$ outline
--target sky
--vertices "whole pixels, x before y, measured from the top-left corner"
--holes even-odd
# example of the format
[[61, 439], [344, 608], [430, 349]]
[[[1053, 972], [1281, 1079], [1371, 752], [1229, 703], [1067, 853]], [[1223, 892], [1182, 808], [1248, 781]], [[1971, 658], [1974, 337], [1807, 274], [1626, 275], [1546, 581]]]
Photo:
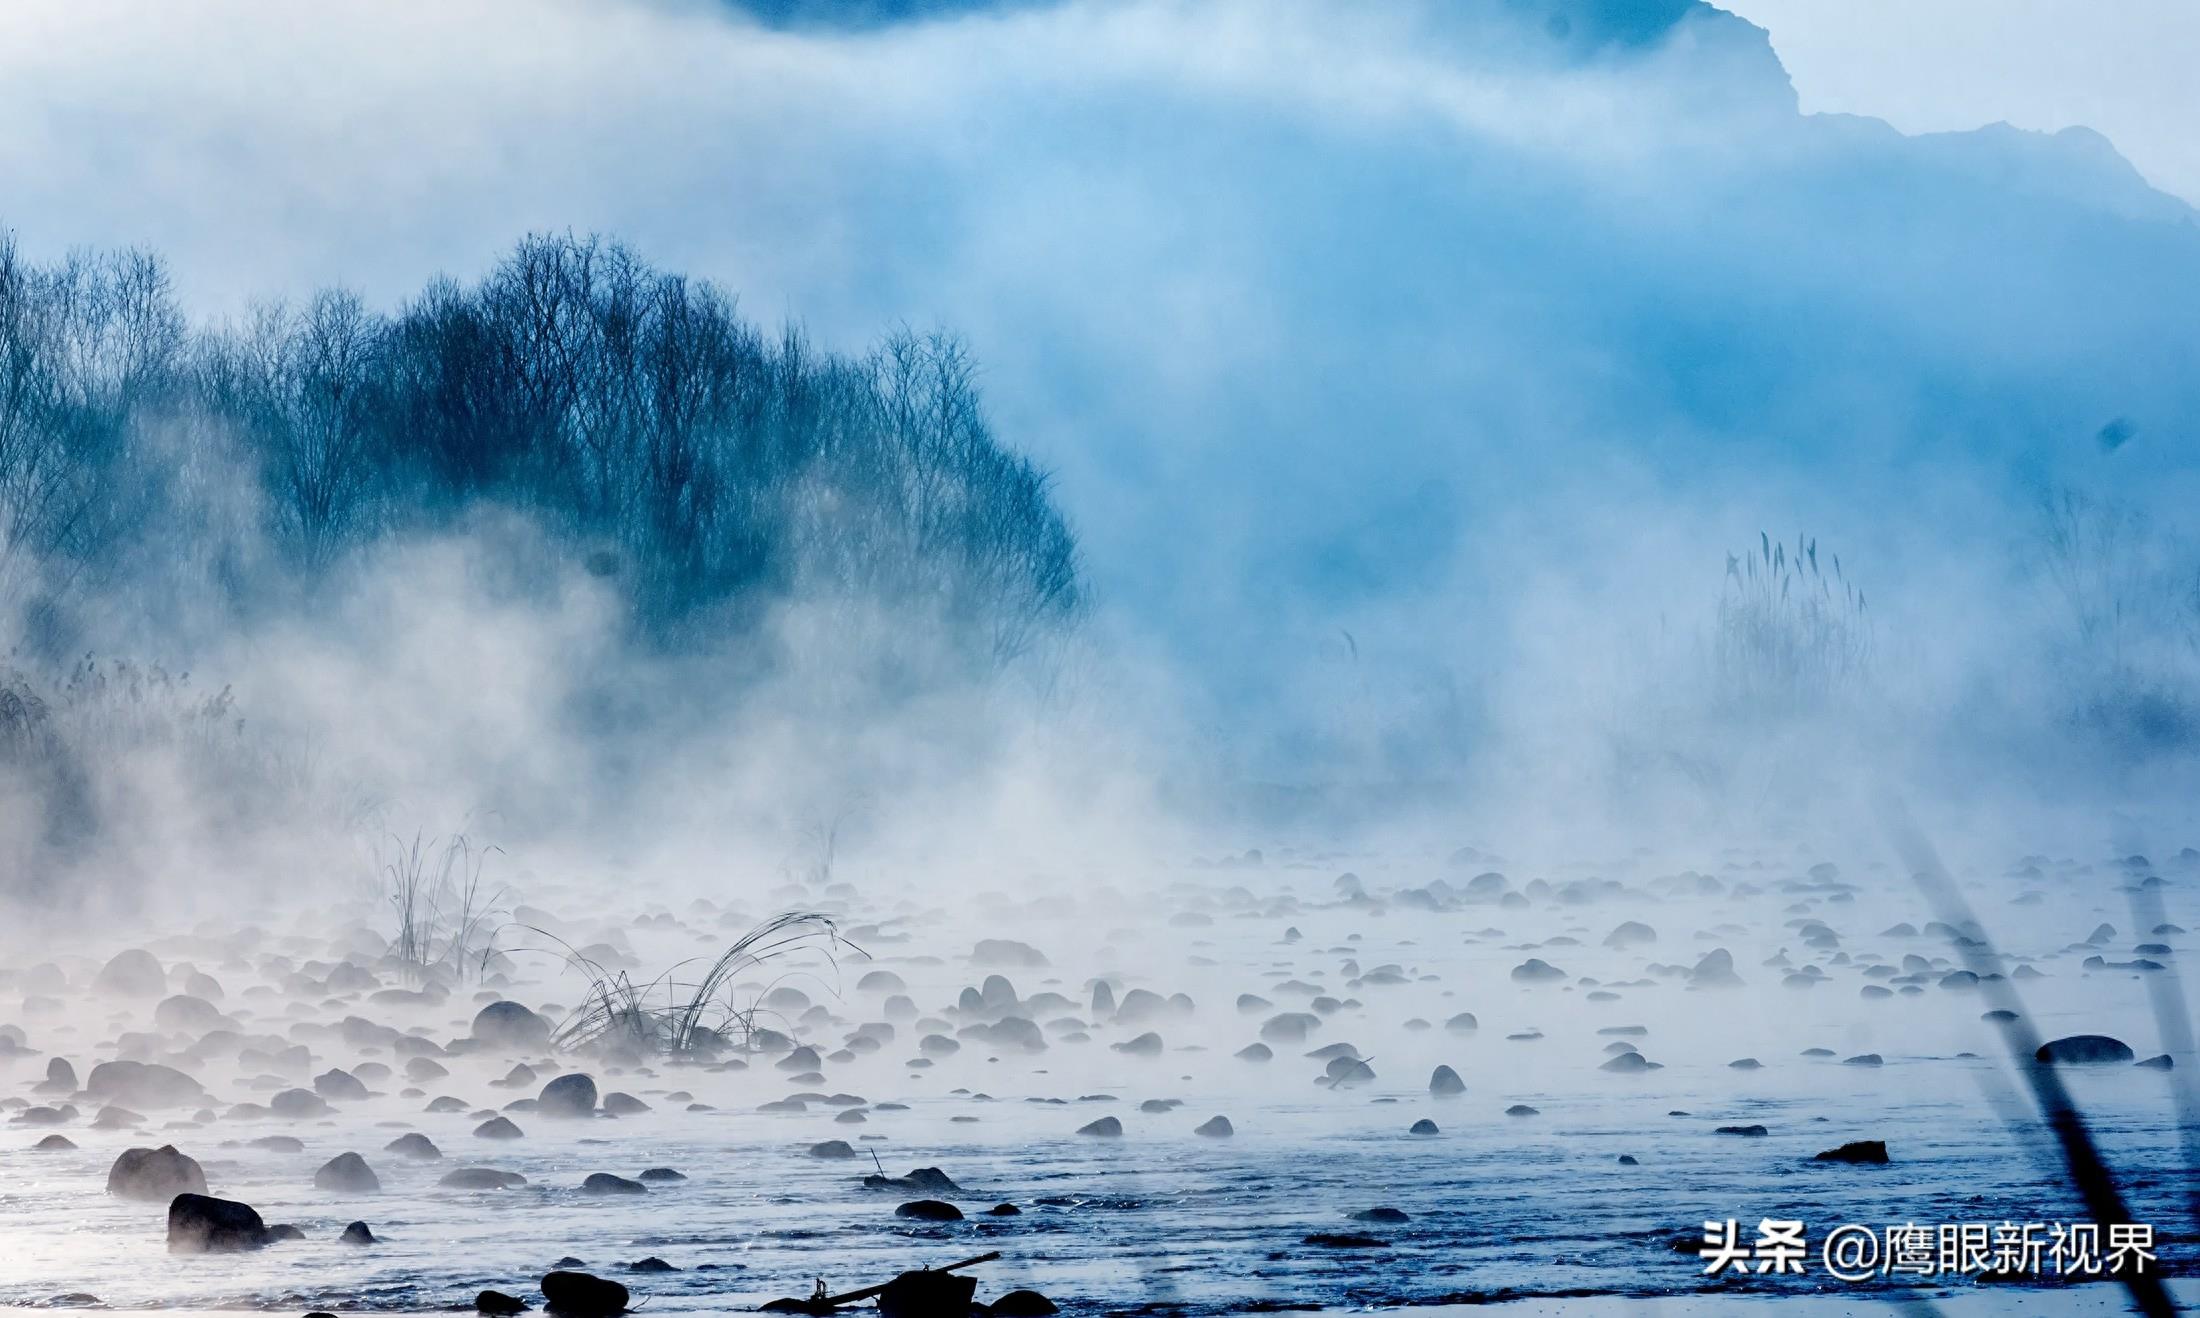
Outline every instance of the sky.
[[2200, 62], [2200, 6], [2180, 0], [1725, 0], [1722, 6], [1767, 29], [1807, 111], [1879, 116], [1906, 132], [1962, 130], [1997, 121], [2046, 132], [2080, 124], [2105, 134], [2154, 185], [2200, 204], [2200, 82], [2191, 72]]

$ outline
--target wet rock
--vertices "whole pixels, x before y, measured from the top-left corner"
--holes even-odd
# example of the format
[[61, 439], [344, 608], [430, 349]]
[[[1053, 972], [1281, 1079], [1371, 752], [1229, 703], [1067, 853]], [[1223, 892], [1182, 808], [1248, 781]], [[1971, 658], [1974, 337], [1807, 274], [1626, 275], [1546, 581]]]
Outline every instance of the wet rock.
[[985, 1211], [988, 1216], [999, 1217], [1013, 1217], [1022, 1215], [1022, 1210], [1013, 1203], [1004, 1202], [995, 1205]]
[[807, 1155], [813, 1158], [829, 1160], [844, 1160], [856, 1157], [856, 1151], [844, 1140], [830, 1140], [811, 1145], [807, 1151]]
[[1514, 981], [1526, 983], [1557, 981], [1566, 978], [1566, 972], [1538, 958], [1531, 958], [1511, 970], [1510, 976]]
[[34, 1151], [49, 1152], [58, 1152], [75, 1150], [79, 1146], [61, 1134], [51, 1134], [44, 1137], [33, 1146]]
[[1744, 1057], [1728, 1063], [1729, 1069], [1742, 1070], [1752, 1070], [1761, 1069], [1762, 1064], [1756, 1059], [1752, 1057]]
[[1603, 945], [1609, 948], [1622, 948], [1650, 944], [1656, 941], [1655, 931], [1648, 925], [1635, 921], [1626, 921], [1614, 928], [1603, 941]]
[[661, 1274], [678, 1272], [682, 1270], [660, 1257], [650, 1255], [627, 1266], [629, 1271], [647, 1274]]
[[1889, 1162], [1887, 1147], [1883, 1141], [1872, 1140], [1850, 1142], [1816, 1154], [1813, 1160], [1859, 1164], [1885, 1164]]
[[1428, 1085], [1429, 1094], [1441, 1097], [1457, 1096], [1466, 1092], [1466, 1087], [1463, 1081], [1453, 1068], [1448, 1065], [1438, 1065], [1433, 1072]]
[[369, 1225], [363, 1221], [353, 1221], [346, 1226], [339, 1237], [339, 1243], [354, 1246], [367, 1246], [377, 1243]]
[[178, 994], [163, 999], [154, 1010], [154, 1024], [160, 1029], [177, 1033], [196, 1035], [223, 1028], [233, 1028], [235, 1024], [208, 1000], [188, 994]]
[[136, 1108], [152, 1108], [202, 1105], [208, 1100], [204, 1090], [192, 1077], [170, 1066], [126, 1060], [118, 1060], [96, 1064], [85, 1079], [85, 1094], [92, 1098]]
[[688, 1177], [683, 1173], [675, 1169], [666, 1167], [654, 1167], [641, 1171], [638, 1179], [646, 1184], [677, 1183], [686, 1181]]
[[2049, 1041], [2038, 1048], [2034, 1056], [2038, 1062], [2062, 1065], [2098, 1065], [2131, 1062], [2135, 1055], [2132, 1049], [2120, 1040], [2104, 1035], [2075, 1035]]
[[963, 1214], [953, 1205], [944, 1201], [927, 1199], [903, 1203], [895, 1209], [895, 1216], [915, 1220], [944, 1222], [963, 1220]]
[[976, 1285], [976, 1278], [938, 1271], [921, 1270], [901, 1273], [887, 1283], [877, 1298], [877, 1308], [881, 1318], [961, 1318], [971, 1312]]
[[1415, 1136], [1429, 1137], [1439, 1135], [1440, 1130], [1436, 1123], [1428, 1119], [1424, 1118], [1415, 1121], [1410, 1128], [1408, 1133]]
[[1444, 1029], [1457, 1033], [1468, 1033], [1478, 1030], [1478, 1020], [1472, 1012], [1462, 1012], [1449, 1017], [1444, 1023]]
[[503, 1190], [520, 1188], [526, 1184], [526, 1178], [519, 1174], [487, 1168], [468, 1167], [455, 1169], [442, 1177], [438, 1183], [441, 1187], [460, 1190]]
[[474, 1129], [473, 1134], [477, 1138], [497, 1140], [507, 1140], [523, 1138], [523, 1132], [520, 1127], [505, 1117], [498, 1116], [483, 1122]]
[[1403, 1224], [1410, 1221], [1409, 1215], [1403, 1211], [1392, 1207], [1380, 1206], [1350, 1214], [1350, 1220], [1358, 1222], [1374, 1224]]
[[1354, 1056], [1340, 1056], [1332, 1057], [1325, 1067], [1324, 1081], [1332, 1087], [1372, 1082], [1376, 1074], [1367, 1060]]
[[270, 1099], [268, 1105], [270, 1112], [276, 1116], [294, 1120], [311, 1119], [329, 1115], [333, 1110], [324, 1098], [310, 1090], [294, 1088], [279, 1092]]
[[1050, 964], [1047, 958], [1036, 949], [1026, 944], [1010, 940], [988, 940], [976, 942], [971, 958], [973, 964], [988, 967], [1019, 968], [1044, 968]]
[[1640, 1165], [1638, 1160], [1633, 1155], [1625, 1154], [1620, 1154], [1617, 1159], [1617, 1165], [1624, 1166], [1636, 1166]]
[[1027, 1289], [1018, 1289], [1007, 1293], [994, 1301], [989, 1307], [992, 1318], [1047, 1318], [1060, 1312], [1059, 1308], [1041, 1293]]
[[166, 1202], [181, 1194], [205, 1195], [208, 1188], [201, 1165], [170, 1144], [156, 1148], [131, 1148], [124, 1151], [111, 1166], [107, 1182], [107, 1192], [118, 1197], [143, 1201]]
[[920, 1167], [899, 1178], [890, 1178], [874, 1174], [864, 1176], [862, 1183], [866, 1189], [888, 1189], [900, 1191], [928, 1192], [934, 1195], [959, 1195], [963, 1190], [938, 1167]]
[[1123, 1135], [1123, 1128], [1118, 1118], [1111, 1116], [1104, 1116], [1093, 1121], [1078, 1129], [1076, 1133], [1082, 1136], [1114, 1138]]
[[1874, 1053], [1863, 1053], [1844, 1058], [1842, 1065], [1874, 1067], [1884, 1065], [1884, 1060], [1881, 1055]]
[[1515, 1104], [1505, 1108], [1505, 1115], [1516, 1117], [1527, 1117], [1540, 1115], [1538, 1108], [1525, 1104]]
[[652, 1110], [649, 1104], [634, 1096], [623, 1092], [614, 1091], [605, 1095], [601, 1102], [601, 1109], [610, 1115], [622, 1117], [642, 1114]]
[[296, 1153], [303, 1152], [304, 1146], [302, 1141], [290, 1136], [272, 1135], [254, 1138], [248, 1142], [249, 1146], [282, 1153]]
[[442, 1157], [441, 1152], [427, 1136], [418, 1132], [408, 1132], [385, 1145], [384, 1151], [415, 1160], [436, 1160]]
[[857, 991], [885, 994], [905, 992], [906, 986], [901, 977], [892, 971], [881, 969], [875, 969], [863, 975], [857, 982]]
[[1302, 1243], [1312, 1246], [1336, 1249], [1377, 1249], [1388, 1248], [1387, 1242], [1369, 1235], [1342, 1233], [1315, 1233], [1304, 1237]]
[[2174, 1069], [2174, 1062], [2172, 1057], [2165, 1053], [2135, 1062], [2135, 1066], [2144, 1068], [2166, 1071]]
[[1216, 1115], [1194, 1129], [1193, 1134], [1211, 1138], [1226, 1138], [1234, 1135], [1234, 1127], [1226, 1116]]
[[366, 1086], [355, 1077], [342, 1069], [336, 1068], [315, 1077], [313, 1083], [314, 1092], [322, 1098], [334, 1101], [363, 1101], [370, 1096]]
[[1152, 1032], [1146, 1032], [1135, 1037], [1131, 1040], [1111, 1045], [1114, 1050], [1132, 1056], [1151, 1057], [1160, 1055], [1164, 1050], [1164, 1042], [1159, 1034]]
[[552, 1079], [539, 1093], [537, 1110], [544, 1116], [559, 1118], [584, 1118], [592, 1115], [596, 1107], [598, 1094], [596, 1083], [587, 1073], [575, 1072]]
[[1629, 1051], [1616, 1054], [1600, 1065], [1599, 1069], [1606, 1072], [1639, 1074], [1658, 1068], [1662, 1065], [1652, 1062], [1638, 1052]]
[[1720, 1134], [1754, 1138], [1767, 1136], [1769, 1132], [1767, 1127], [1761, 1124], [1739, 1124], [1735, 1125], [1723, 1125], [1716, 1128], [1716, 1133]]
[[570, 1318], [604, 1318], [625, 1312], [629, 1302], [629, 1291], [622, 1284], [582, 1272], [552, 1271], [541, 1279], [540, 1286], [547, 1308]]
[[93, 988], [96, 992], [118, 996], [151, 997], [165, 993], [167, 985], [165, 972], [158, 960], [145, 950], [133, 948], [118, 953], [104, 965], [94, 980]]
[[1257, 1042], [1235, 1052], [1234, 1056], [1242, 1061], [1266, 1062], [1272, 1059], [1273, 1051], [1267, 1044]]
[[276, 1238], [255, 1210], [246, 1204], [193, 1193], [175, 1195], [169, 1206], [167, 1218], [167, 1247], [171, 1253], [212, 1253], [258, 1249]]
[[475, 1311], [493, 1318], [508, 1318], [526, 1311], [529, 1306], [517, 1297], [493, 1289], [480, 1291], [474, 1302]]
[[646, 1193], [646, 1187], [639, 1182], [608, 1173], [599, 1172], [588, 1175], [581, 1186], [582, 1192], [593, 1195], [638, 1195]]
[[1688, 973], [1689, 986], [1693, 988], [1720, 988], [1740, 986], [1743, 982], [1735, 971], [1731, 954], [1726, 948], [1717, 948], [1705, 954]]
[[381, 1186], [377, 1176], [361, 1156], [354, 1152], [345, 1152], [331, 1159], [315, 1172], [313, 1182], [316, 1188], [328, 1192], [346, 1194], [366, 1194], [379, 1193]]
[[1271, 1043], [1300, 1043], [1322, 1024], [1320, 1017], [1308, 1012], [1285, 1012], [1277, 1015], [1264, 1022], [1260, 1030], [1261, 1039]]
[[78, 1078], [75, 1069], [66, 1059], [57, 1056], [49, 1059], [45, 1080], [35, 1086], [33, 1092], [39, 1094], [73, 1094], [78, 1088]]

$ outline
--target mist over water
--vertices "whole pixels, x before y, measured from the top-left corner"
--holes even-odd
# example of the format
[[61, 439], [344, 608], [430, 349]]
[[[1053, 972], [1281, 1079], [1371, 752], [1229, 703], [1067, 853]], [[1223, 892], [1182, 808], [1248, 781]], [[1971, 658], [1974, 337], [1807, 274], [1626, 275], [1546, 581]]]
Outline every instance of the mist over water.
[[[1672, 1245], [1710, 1214], [2079, 1216], [2080, 1203], [1986, 1012], [2015, 991], [2042, 1035], [2115, 1034], [2134, 1056], [2075, 1082], [2144, 1219], [2184, 1212], [2192, 1054], [2160, 997], [2190, 923], [2200, 722], [2199, 222], [2088, 129], [1907, 135], [1859, 116], [1804, 115], [1763, 31], [1697, 0], [496, 3], [407, 14], [368, 4], [149, 10], [92, 0], [0, 11], [0, 541], [0, 1074], [12, 1123], [72, 1138], [0, 1198], [0, 1304], [88, 1289], [114, 1305], [434, 1307], [572, 1252], [599, 1270], [662, 1252], [666, 1308], [716, 1310], [999, 1246], [1011, 1278], [1073, 1301], [1205, 1315], [1255, 1301], [1372, 1306], [1715, 1290]], [[174, 1261], [142, 1205], [111, 1198], [55, 1218], [126, 1147], [175, 1139], [206, 1162], [210, 1185], [308, 1231], [299, 1253]], [[735, 961], [696, 1049], [654, 1035], [728, 943], [779, 912], [823, 912], [836, 932], [783, 964]], [[308, 1191], [313, 1165], [357, 1149], [384, 1175], [380, 1253], [328, 1253], [349, 1209]], [[850, 1175], [940, 1163], [971, 1222], [913, 1227]], [[471, 1198], [378, 1150], [399, 1126], [530, 1186]], [[590, 1126], [538, 1121], [541, 1082], [580, 1068], [648, 1105]], [[1938, 847], [1978, 923], [1937, 908], [1889, 834], [1908, 818]], [[193, 1087], [149, 1102], [89, 1082], [99, 1061], [176, 1065]], [[1388, 1197], [1410, 1216], [1374, 1244], [1315, 1240]], [[685, 1167], [632, 1200], [584, 1195], [582, 1174]], [[559, 1033], [488, 1040], [476, 1011], [524, 1002]], [[1827, 1167], [1821, 1149], [1884, 1136], [1893, 1168]], [[325, 1113], [267, 1107], [344, 1067]], [[124, 947], [158, 958], [141, 986], [119, 986]], [[528, 1129], [509, 1146], [476, 1133], [501, 1112]]]

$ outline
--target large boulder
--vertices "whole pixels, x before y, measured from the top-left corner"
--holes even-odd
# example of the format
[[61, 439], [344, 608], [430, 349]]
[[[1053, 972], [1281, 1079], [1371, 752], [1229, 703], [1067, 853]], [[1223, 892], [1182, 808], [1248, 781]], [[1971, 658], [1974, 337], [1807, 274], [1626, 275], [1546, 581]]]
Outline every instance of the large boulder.
[[345, 1152], [334, 1157], [317, 1170], [314, 1176], [314, 1186], [324, 1191], [346, 1194], [377, 1194], [381, 1188], [378, 1176], [357, 1152]]
[[622, 1284], [585, 1273], [566, 1271], [554, 1271], [541, 1278], [540, 1288], [549, 1310], [572, 1318], [603, 1318], [625, 1312], [630, 1294]]
[[2132, 1062], [2135, 1056], [2133, 1050], [2120, 1040], [2104, 1035], [2076, 1035], [2048, 1041], [2038, 1048], [2034, 1056], [2038, 1062], [2062, 1065], [2100, 1065]]
[[116, 954], [101, 970], [94, 981], [94, 991], [121, 996], [150, 997], [165, 994], [167, 987], [166, 975], [159, 961], [144, 949], [132, 948]]
[[594, 1079], [585, 1073], [575, 1072], [554, 1078], [539, 1092], [537, 1109], [540, 1114], [548, 1117], [581, 1118], [591, 1116], [596, 1108], [598, 1093]]
[[233, 1252], [258, 1248], [279, 1237], [267, 1227], [256, 1210], [246, 1204], [193, 1193], [178, 1194], [170, 1203], [167, 1222], [167, 1244], [171, 1253]]
[[364, 1083], [350, 1073], [340, 1068], [334, 1068], [315, 1077], [313, 1083], [314, 1092], [324, 1099], [346, 1101], [363, 1101], [371, 1096]]
[[541, 1050], [548, 1046], [552, 1030], [547, 1020], [523, 1004], [507, 1000], [499, 1000], [485, 1005], [476, 1015], [471, 1025], [470, 1036], [484, 1047], [511, 1050]]
[[177, 994], [164, 999], [155, 1007], [154, 1022], [162, 1030], [197, 1035], [224, 1028], [233, 1028], [237, 1024], [204, 998], [188, 994]]
[[886, 1284], [877, 1298], [877, 1309], [882, 1318], [932, 1318], [936, 1315], [961, 1315], [970, 1313], [977, 1283], [975, 1278], [947, 1272], [927, 1269], [901, 1273]]
[[91, 1098], [132, 1108], [153, 1108], [204, 1104], [208, 1098], [199, 1083], [189, 1075], [163, 1064], [118, 1060], [96, 1064], [86, 1078], [85, 1091]]
[[107, 1192], [123, 1198], [157, 1202], [169, 1201], [179, 1194], [205, 1194], [208, 1188], [201, 1165], [170, 1144], [156, 1149], [139, 1147], [125, 1150], [111, 1167], [107, 1182]]
[[311, 1090], [295, 1088], [279, 1092], [270, 1099], [268, 1106], [273, 1115], [290, 1119], [310, 1119], [330, 1114], [333, 1110], [326, 1100]]

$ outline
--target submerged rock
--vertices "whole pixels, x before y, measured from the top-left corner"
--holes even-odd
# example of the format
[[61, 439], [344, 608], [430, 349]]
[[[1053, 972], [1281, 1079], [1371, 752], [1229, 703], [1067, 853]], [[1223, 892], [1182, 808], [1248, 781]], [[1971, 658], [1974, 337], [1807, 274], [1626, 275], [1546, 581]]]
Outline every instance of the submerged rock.
[[902, 1203], [895, 1210], [895, 1216], [917, 1220], [942, 1222], [963, 1220], [963, 1214], [952, 1204], [939, 1200], [926, 1199]]
[[1083, 1136], [1102, 1137], [1120, 1137], [1123, 1133], [1122, 1123], [1115, 1116], [1104, 1116], [1079, 1128], [1076, 1133]]
[[442, 1177], [438, 1183], [441, 1187], [462, 1190], [502, 1190], [519, 1188], [526, 1184], [526, 1178], [520, 1174], [487, 1168], [467, 1167], [453, 1170]]
[[1823, 1151], [1815, 1155], [1813, 1160], [1861, 1164], [1887, 1164], [1890, 1160], [1885, 1142], [1877, 1140], [1863, 1140], [1846, 1143], [1836, 1148]]
[[993, 1318], [1047, 1318], [1060, 1312], [1057, 1306], [1041, 1293], [1027, 1289], [1018, 1289], [1004, 1294], [988, 1306]]
[[1226, 1116], [1216, 1115], [1194, 1129], [1193, 1134], [1213, 1138], [1226, 1138], [1234, 1135], [1234, 1127]]
[[646, 1187], [639, 1182], [608, 1173], [598, 1172], [586, 1177], [581, 1187], [584, 1193], [595, 1195], [638, 1195], [646, 1193]]

